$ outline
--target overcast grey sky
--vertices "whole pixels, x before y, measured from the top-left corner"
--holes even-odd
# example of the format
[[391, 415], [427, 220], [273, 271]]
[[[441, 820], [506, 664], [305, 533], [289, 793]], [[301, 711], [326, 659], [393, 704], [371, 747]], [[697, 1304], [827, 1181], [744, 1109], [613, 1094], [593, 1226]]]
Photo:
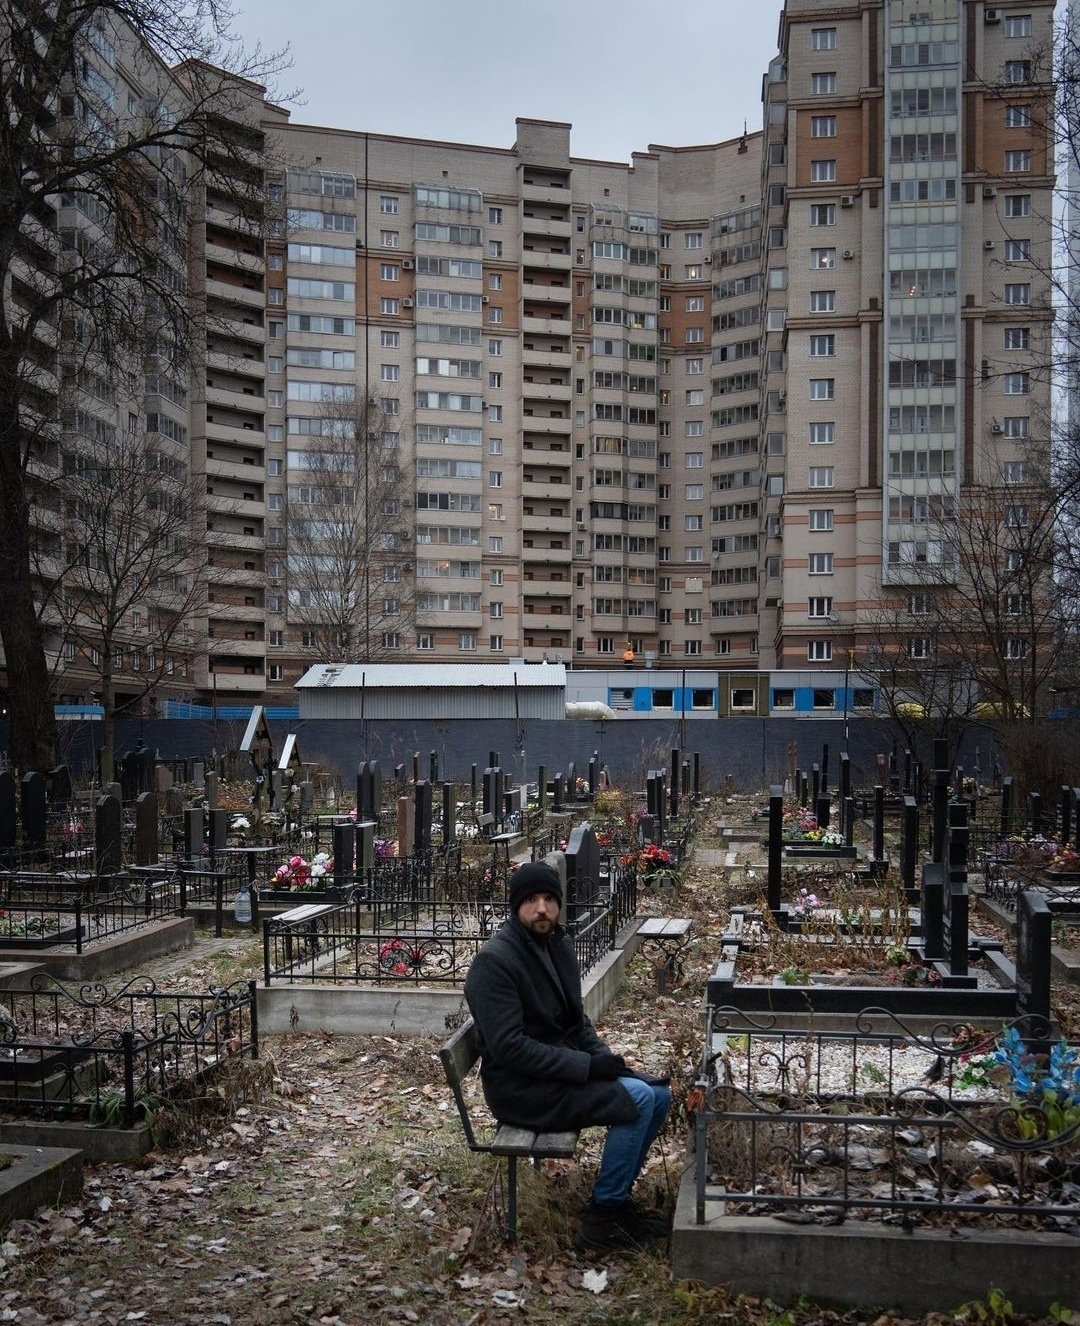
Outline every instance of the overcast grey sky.
[[670, 6], [651, 0], [549, 0], [541, 7], [519, 0], [471, 0], [467, 6], [436, 0], [239, 0], [235, 31], [249, 50], [258, 42], [265, 52], [289, 44], [293, 67], [279, 76], [280, 91], [300, 88], [302, 104], [289, 106], [294, 122], [503, 147], [513, 144], [517, 116], [572, 122], [572, 155], [629, 162], [631, 153], [654, 143], [680, 146], [721, 141], [760, 127], [762, 74], [774, 53], [782, 0], [679, 0]]

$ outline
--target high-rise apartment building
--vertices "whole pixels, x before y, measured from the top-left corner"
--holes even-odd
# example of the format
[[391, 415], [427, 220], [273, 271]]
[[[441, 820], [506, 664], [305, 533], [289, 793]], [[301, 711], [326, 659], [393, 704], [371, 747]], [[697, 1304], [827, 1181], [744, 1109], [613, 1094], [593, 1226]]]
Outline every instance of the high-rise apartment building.
[[[950, 526], [971, 486], [1023, 485], [1030, 441], [1046, 429], [1051, 194], [1053, 182], [1040, 51], [1049, 46], [1053, 0], [991, 5], [975, 0], [787, 0], [777, 54], [763, 78], [763, 130], [726, 143], [691, 147], [650, 146], [627, 165], [573, 157], [569, 124], [519, 119], [512, 148], [483, 147], [298, 125], [251, 89], [250, 115], [192, 207], [191, 291], [209, 315], [191, 381], [145, 403], [144, 424], [164, 432], [204, 485], [206, 600], [181, 652], [155, 688], [158, 698], [290, 701], [292, 685], [312, 662], [329, 659], [485, 661], [560, 659], [577, 668], [637, 661], [721, 669], [836, 667], [879, 629], [883, 605], [917, 621], [922, 586], [950, 578]], [[265, 182], [265, 217], [234, 207], [230, 179]], [[61, 696], [84, 699], [95, 674], [70, 656]], [[117, 653], [120, 694], [133, 651]]]

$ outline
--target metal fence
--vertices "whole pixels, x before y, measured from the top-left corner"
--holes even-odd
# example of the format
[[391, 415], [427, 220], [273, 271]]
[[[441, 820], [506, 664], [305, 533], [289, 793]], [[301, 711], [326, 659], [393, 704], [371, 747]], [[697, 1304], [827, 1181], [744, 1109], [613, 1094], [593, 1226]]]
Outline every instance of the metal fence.
[[[957, 1025], [920, 1034], [883, 1009], [863, 1009], [849, 1031], [790, 1031], [730, 1008], [711, 1009], [696, 1096], [696, 1220], [703, 1224], [708, 1203], [722, 1205], [727, 1215], [775, 1215], [805, 1223], [836, 1224], [849, 1215], [910, 1228], [923, 1222], [949, 1225], [958, 1218], [1016, 1227], [1033, 1224], [1075, 1232], [1080, 1198], [1073, 1178], [1080, 1153], [1080, 1103], [1058, 1114], [1000, 1082], [1000, 1067], [987, 1076], [981, 1067], [997, 1039]], [[1032, 1049], [1046, 1049], [1047, 1025], [1023, 1018], [1014, 1026]]]
[[36, 974], [27, 990], [0, 990], [0, 1108], [9, 1113], [81, 1118], [92, 1122], [131, 1126], [181, 1083], [195, 1081], [223, 1062], [239, 1057], [258, 1058], [258, 1035], [253, 980], [201, 995], [158, 990], [151, 978], [135, 978], [113, 992], [98, 984], [71, 989], [46, 974]]

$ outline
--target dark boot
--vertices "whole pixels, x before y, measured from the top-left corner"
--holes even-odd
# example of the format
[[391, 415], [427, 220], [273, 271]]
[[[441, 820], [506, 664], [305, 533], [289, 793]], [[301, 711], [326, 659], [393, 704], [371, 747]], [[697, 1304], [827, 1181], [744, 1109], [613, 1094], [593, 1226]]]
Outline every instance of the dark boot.
[[599, 1251], [615, 1248], [641, 1250], [657, 1243], [667, 1235], [666, 1222], [662, 1230], [656, 1228], [657, 1220], [645, 1216], [629, 1201], [610, 1204], [600, 1204], [590, 1201], [584, 1211], [581, 1225], [574, 1241], [576, 1248], [583, 1251]]

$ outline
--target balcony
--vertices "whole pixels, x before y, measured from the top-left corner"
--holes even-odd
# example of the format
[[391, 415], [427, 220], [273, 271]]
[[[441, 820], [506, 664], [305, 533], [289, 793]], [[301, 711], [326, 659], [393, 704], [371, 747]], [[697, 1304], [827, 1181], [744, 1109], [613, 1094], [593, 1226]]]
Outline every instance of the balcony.
[[238, 519], [249, 519], [261, 521], [264, 517], [266, 512], [265, 500], [261, 497], [247, 499], [225, 493], [207, 493], [206, 498], [206, 508], [208, 513], [226, 515]]
[[542, 335], [569, 337], [571, 329], [571, 323], [569, 318], [541, 317], [527, 313], [522, 315], [521, 328], [523, 335], [532, 333]]
[[527, 605], [524, 609], [521, 621], [521, 628], [523, 633], [531, 633], [537, 630], [545, 630], [567, 634], [573, 629], [573, 619], [569, 613], [556, 613], [539, 610], [532, 606]]
[[239, 339], [262, 345], [266, 342], [266, 332], [260, 318], [258, 322], [240, 319], [220, 318], [217, 325], [222, 333]]
[[537, 563], [553, 565], [570, 565], [573, 553], [569, 547], [560, 548], [544, 547], [528, 547], [523, 543], [520, 555], [520, 559], [523, 564], [530, 564]]
[[522, 495], [526, 501], [557, 501], [566, 502], [570, 499], [569, 483], [552, 477], [547, 477], [540, 479], [535, 479], [524, 478], [522, 485]]
[[256, 393], [261, 397], [263, 393], [263, 383], [266, 371], [265, 365], [254, 350], [249, 354], [238, 354], [214, 350], [207, 353], [207, 366], [211, 370], [223, 373], [246, 375], [258, 384]]
[[524, 203], [535, 202], [541, 202], [569, 208], [572, 198], [569, 177], [565, 183], [557, 185], [553, 183], [530, 183], [523, 181], [521, 185], [521, 196]]
[[532, 599], [561, 600], [567, 605], [565, 613], [569, 614], [569, 606], [571, 598], [571, 581], [567, 579], [557, 580], [547, 578], [543, 579], [526, 579], [522, 586], [524, 592]]
[[260, 384], [245, 388], [236, 383], [225, 386], [208, 386], [205, 390], [205, 397], [207, 408], [244, 409], [249, 407], [258, 412], [260, 416], [265, 408], [265, 403]]
[[533, 367], [564, 368], [568, 366], [570, 361], [570, 350], [568, 346], [564, 349], [546, 349], [542, 350], [529, 348], [523, 345], [522, 352], [522, 361], [524, 366]]
[[524, 400], [539, 402], [556, 402], [569, 404], [572, 397], [572, 389], [570, 383], [544, 383], [531, 381], [527, 379], [522, 382], [522, 396]]
[[264, 634], [261, 628], [253, 632], [259, 638], [245, 639], [242, 634], [235, 636], [220, 634], [227, 629], [237, 630], [233, 627], [220, 626], [216, 629], [211, 626], [207, 644], [207, 651], [210, 658], [229, 657], [247, 659], [264, 658], [267, 650]]
[[523, 414], [521, 423], [523, 436], [531, 434], [542, 435], [557, 435], [562, 434], [569, 435], [572, 429], [572, 419]]
[[[571, 516], [568, 510], [561, 514], [553, 514], [548, 507], [533, 508], [532, 515], [523, 509], [521, 520], [523, 532], [528, 533], [550, 532], [555, 534], [570, 535]], [[566, 494], [564, 500], [568, 502], [570, 494]]]
[[523, 298], [536, 302], [541, 302], [557, 304], [563, 306], [570, 306], [572, 294], [570, 285], [555, 285], [543, 284], [531, 281], [526, 278], [521, 285]]
[[522, 233], [524, 237], [528, 235], [563, 238], [569, 239], [572, 233], [571, 222], [567, 220], [559, 220], [543, 217], [530, 217], [526, 211], [522, 220]]
[[206, 246], [204, 252], [207, 260], [229, 265], [241, 270], [262, 276], [265, 269], [264, 260], [262, 254], [252, 254], [241, 252], [229, 247], [210, 242]]
[[198, 668], [195, 675], [196, 688], [206, 692], [208, 699], [215, 697], [219, 702], [227, 695], [239, 693], [258, 694], [265, 690], [266, 683], [264, 670], [260, 668], [257, 672], [247, 673], [238, 673]]
[[260, 449], [265, 448], [265, 435], [260, 418], [257, 424], [251, 421], [228, 423], [207, 422], [205, 426], [205, 434], [208, 441], [216, 441]]
[[526, 274], [525, 281], [529, 280], [527, 274], [530, 269], [538, 269], [569, 273], [572, 267], [572, 259], [569, 251], [556, 253], [529, 249], [525, 247], [521, 256], [522, 266]]
[[264, 547], [264, 540], [261, 534], [238, 533], [234, 530], [224, 529], [207, 529], [205, 537], [206, 545], [211, 548], [219, 547], [242, 551], [262, 552]]
[[214, 279], [207, 279], [205, 286], [207, 300], [218, 300], [233, 306], [249, 306], [263, 311], [265, 297], [262, 288], [237, 285]]

